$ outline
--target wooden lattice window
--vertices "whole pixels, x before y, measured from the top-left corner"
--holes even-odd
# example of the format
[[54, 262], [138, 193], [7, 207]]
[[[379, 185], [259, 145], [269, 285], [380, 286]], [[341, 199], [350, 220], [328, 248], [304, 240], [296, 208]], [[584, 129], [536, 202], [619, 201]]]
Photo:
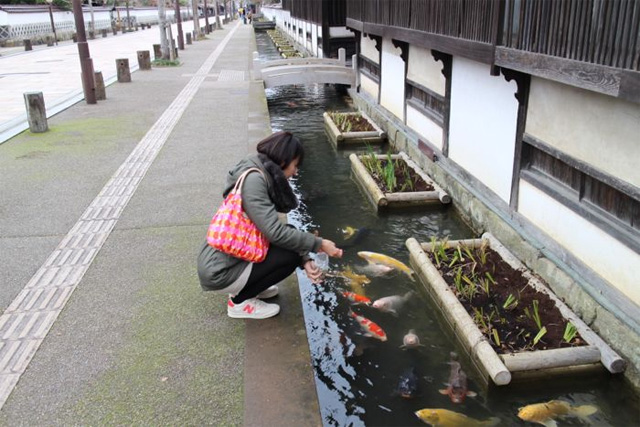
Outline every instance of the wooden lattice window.
[[381, 82], [380, 81], [380, 66], [363, 55], [359, 55], [360, 65], [360, 71], [368, 77], [377, 83]]
[[406, 82], [406, 98], [409, 105], [418, 110], [439, 125], [444, 128], [444, 121], [447, 105], [446, 98], [427, 88], [417, 83], [407, 79]]
[[640, 192], [637, 188], [550, 147], [529, 135], [525, 135], [522, 147], [522, 158], [521, 177], [585, 218], [593, 222], [613, 236], [622, 241], [635, 251], [640, 253]]

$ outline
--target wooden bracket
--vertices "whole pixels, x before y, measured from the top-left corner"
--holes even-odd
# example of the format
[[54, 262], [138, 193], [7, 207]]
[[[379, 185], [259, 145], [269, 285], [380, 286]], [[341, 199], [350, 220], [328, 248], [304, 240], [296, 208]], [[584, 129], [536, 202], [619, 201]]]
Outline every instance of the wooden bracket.
[[500, 68], [501, 71], [506, 81], [515, 81], [518, 89], [514, 95], [519, 102], [521, 106], [526, 102], [530, 80], [530, 76], [527, 74], [512, 70], [504, 68]]
[[409, 47], [409, 44], [406, 42], [394, 39], [392, 39], [392, 43], [394, 47], [401, 50], [401, 54], [400, 56], [403, 60], [406, 64], [408, 60]]
[[371, 34], [365, 34], [365, 36], [369, 38], [375, 42], [375, 47], [378, 52], [382, 51], [381, 50], [382, 38], [383, 37], [375, 35]]

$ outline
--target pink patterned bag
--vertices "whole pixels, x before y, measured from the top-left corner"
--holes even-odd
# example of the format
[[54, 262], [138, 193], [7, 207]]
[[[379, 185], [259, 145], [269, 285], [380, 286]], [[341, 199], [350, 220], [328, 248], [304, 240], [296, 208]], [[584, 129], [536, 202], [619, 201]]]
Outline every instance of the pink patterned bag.
[[261, 169], [251, 168], [244, 172], [238, 179], [235, 185], [213, 217], [208, 228], [207, 239], [209, 245], [227, 254], [246, 261], [254, 263], [262, 262], [266, 257], [269, 246], [269, 242], [242, 209], [241, 191], [244, 180], [249, 173], [255, 171], [262, 173]]

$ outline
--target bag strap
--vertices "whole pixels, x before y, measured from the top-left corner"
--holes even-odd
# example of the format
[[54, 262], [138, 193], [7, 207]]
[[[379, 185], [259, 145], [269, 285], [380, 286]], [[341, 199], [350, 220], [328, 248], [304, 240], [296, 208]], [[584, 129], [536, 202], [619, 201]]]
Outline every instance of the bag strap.
[[243, 172], [236, 182], [232, 190], [232, 192], [236, 193], [237, 194], [241, 194], [242, 185], [245, 179], [249, 173], [256, 171], [258, 172], [266, 179], [263, 172], [258, 168], [253, 167], [255, 168], [250, 168]]

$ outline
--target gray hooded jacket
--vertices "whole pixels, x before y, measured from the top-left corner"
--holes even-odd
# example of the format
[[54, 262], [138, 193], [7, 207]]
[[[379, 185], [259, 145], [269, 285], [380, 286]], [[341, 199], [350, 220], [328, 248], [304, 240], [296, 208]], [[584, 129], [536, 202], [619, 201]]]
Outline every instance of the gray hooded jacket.
[[[226, 197], [235, 184], [239, 176], [249, 168], [259, 168], [264, 174], [255, 172], [248, 174], [244, 181], [242, 188], [242, 202], [245, 213], [265, 236], [271, 244], [305, 255], [311, 252], [316, 252], [320, 247], [322, 239], [310, 233], [303, 232], [285, 224], [280, 219], [274, 203], [269, 196], [268, 191], [274, 184], [272, 178], [263, 166], [257, 155], [252, 155], [239, 162], [227, 175], [226, 186], [222, 196]], [[241, 276], [246, 280], [248, 273], [243, 274], [250, 263], [223, 253], [209, 246], [205, 240], [198, 257], [198, 273], [202, 287], [206, 290], [219, 290], [229, 287]]]

